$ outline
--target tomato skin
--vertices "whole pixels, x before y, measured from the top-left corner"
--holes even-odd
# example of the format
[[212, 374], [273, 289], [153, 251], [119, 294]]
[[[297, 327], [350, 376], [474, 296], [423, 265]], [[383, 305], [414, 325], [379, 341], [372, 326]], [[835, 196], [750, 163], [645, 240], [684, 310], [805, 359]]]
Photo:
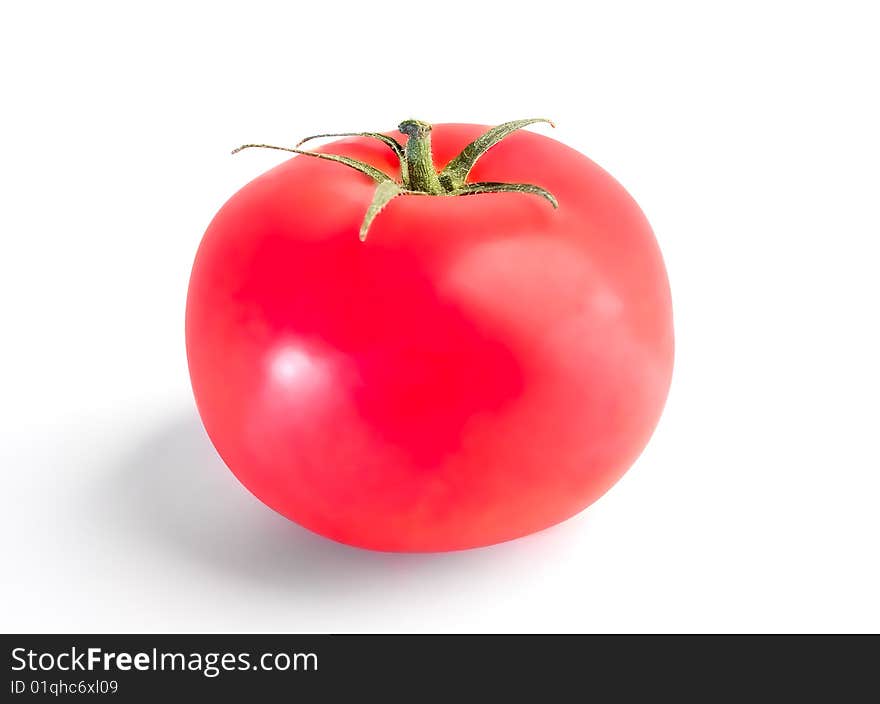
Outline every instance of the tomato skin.
[[[392, 201], [373, 223], [366, 243], [358, 240], [358, 228], [376, 187], [370, 179], [339, 164], [296, 156], [252, 181], [226, 203], [208, 227], [194, 262], [187, 303], [185, 339], [197, 407], [213, 444], [238, 479], [265, 504], [314, 532], [351, 545], [386, 551], [443, 551], [489, 545], [537, 531], [573, 516], [602, 495], [636, 459], [656, 426], [669, 388], [673, 362], [672, 310], [665, 268], [650, 226], [635, 202], [615, 180], [583, 155], [543, 135], [521, 130], [495, 146], [476, 163], [469, 181], [534, 182], [557, 195], [559, 210], [533, 195], [506, 193], [455, 197], [403, 196]], [[325, 151], [356, 157], [397, 175], [396, 157], [382, 143], [351, 137], [326, 146]], [[432, 133], [435, 164], [441, 167], [486, 127], [436, 124]]]

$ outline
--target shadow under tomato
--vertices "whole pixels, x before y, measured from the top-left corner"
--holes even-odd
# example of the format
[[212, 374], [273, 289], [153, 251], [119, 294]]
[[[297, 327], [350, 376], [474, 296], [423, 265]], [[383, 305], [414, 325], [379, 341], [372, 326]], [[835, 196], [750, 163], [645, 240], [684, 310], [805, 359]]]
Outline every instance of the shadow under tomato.
[[537, 559], [554, 557], [572, 534], [560, 526], [520, 540], [486, 548], [450, 553], [412, 554], [372, 552], [339, 544], [310, 532], [267, 508], [237, 482], [215, 451], [194, 412], [160, 426], [114, 468], [110, 483], [104, 484], [93, 520], [108, 524], [100, 529], [111, 532], [149, 570], [151, 558], [160, 563], [171, 558], [197, 564], [230, 577], [319, 599], [340, 592], [379, 590], [427, 579], [432, 583], [447, 576], [457, 582], [477, 571], [497, 575], [501, 573], [534, 572]]

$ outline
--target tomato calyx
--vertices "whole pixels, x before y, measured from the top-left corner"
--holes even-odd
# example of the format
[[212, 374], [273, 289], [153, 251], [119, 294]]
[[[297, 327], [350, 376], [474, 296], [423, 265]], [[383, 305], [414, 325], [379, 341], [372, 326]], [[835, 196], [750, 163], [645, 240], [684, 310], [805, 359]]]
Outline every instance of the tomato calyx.
[[[375, 132], [356, 132], [316, 134], [301, 140], [292, 148], [263, 144], [245, 144], [233, 150], [233, 154], [248, 148], [268, 148], [328, 160], [350, 167], [372, 178], [378, 185], [362, 222], [359, 235], [361, 241], [365, 241], [371, 224], [376, 217], [391, 200], [402, 195], [457, 196], [507, 192], [532, 194], [546, 199], [554, 208], [558, 208], [558, 202], [553, 194], [539, 186], [527, 183], [483, 182], [468, 183], [467, 178], [476, 161], [493, 146], [517, 130], [532, 124], [542, 122], [555, 126], [552, 121], [541, 117], [507, 122], [490, 129], [469, 144], [439, 172], [434, 167], [431, 148], [431, 124], [420, 120], [408, 119], [400, 123], [398, 130], [409, 137], [404, 145], [388, 135]], [[365, 162], [345, 156], [305, 150], [298, 148], [307, 142], [318, 138], [358, 136], [380, 140], [395, 153], [400, 163], [400, 181], [396, 180], [379, 169]]]

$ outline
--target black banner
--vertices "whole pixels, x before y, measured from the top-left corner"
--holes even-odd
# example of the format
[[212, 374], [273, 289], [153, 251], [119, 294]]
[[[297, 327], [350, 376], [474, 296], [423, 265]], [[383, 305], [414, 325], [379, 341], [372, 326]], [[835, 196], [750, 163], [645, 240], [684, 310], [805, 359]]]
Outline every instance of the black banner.
[[6, 701], [30, 700], [36, 697], [73, 700], [174, 701], [191, 696], [253, 701], [260, 697], [330, 701], [346, 696], [387, 701], [419, 701], [443, 696], [470, 702], [478, 692], [544, 701], [578, 699], [625, 700], [688, 695], [710, 701], [722, 695], [789, 699], [796, 691], [833, 700], [860, 700], [878, 689], [873, 673], [879, 655], [877, 638], [769, 636], [765, 637], [727, 636], [462, 636], [275, 635], [3, 635], [2, 640], [7, 664]]

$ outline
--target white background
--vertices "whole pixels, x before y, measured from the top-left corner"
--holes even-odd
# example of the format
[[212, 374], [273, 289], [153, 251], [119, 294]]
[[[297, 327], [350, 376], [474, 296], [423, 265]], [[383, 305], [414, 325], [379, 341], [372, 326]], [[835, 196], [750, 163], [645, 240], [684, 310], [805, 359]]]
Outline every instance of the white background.
[[[0, 194], [2, 568], [0, 625], [6, 631], [460, 631], [880, 631], [880, 461], [878, 457], [880, 361], [880, 131], [878, 22], [874, 3], [505, 3], [446, 0], [432, 3], [146, 3], [4, 3], [0, 20], [2, 83]], [[594, 158], [627, 186], [651, 220], [668, 264], [676, 315], [677, 361], [671, 396], [656, 435], [638, 463], [609, 494], [578, 517], [540, 534], [493, 548], [446, 555], [389, 555], [355, 550], [315, 537], [262, 506], [223, 468], [202, 431], [191, 400], [183, 342], [183, 312], [189, 268], [203, 230], [219, 206], [239, 187], [280, 160], [273, 152], [228, 155], [231, 147], [252, 140], [286, 144], [318, 131], [392, 128], [403, 118], [491, 123], [537, 114], [559, 121], [553, 136]]]

